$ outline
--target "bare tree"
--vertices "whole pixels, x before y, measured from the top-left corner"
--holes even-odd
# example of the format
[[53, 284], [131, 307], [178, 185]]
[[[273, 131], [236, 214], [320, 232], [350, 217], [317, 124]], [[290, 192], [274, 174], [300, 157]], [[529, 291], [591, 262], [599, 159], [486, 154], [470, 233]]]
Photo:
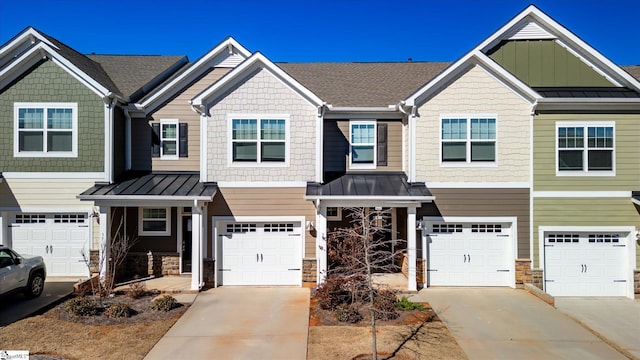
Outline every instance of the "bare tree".
[[[125, 215], [120, 216], [117, 224], [113, 223], [116, 216], [116, 209], [113, 209], [110, 217], [111, 223], [106, 226], [111, 226], [111, 237], [106, 242], [101, 244], [100, 252], [100, 256], [98, 260], [98, 273], [100, 274], [99, 281], [95, 285], [93, 279], [90, 280], [93, 295], [99, 297], [101, 302], [107, 296], [113, 292], [118, 269], [124, 261], [131, 248], [135, 245], [137, 238], [126, 231], [125, 226]], [[83, 248], [81, 254], [92, 278], [91, 270], [92, 266], [90, 256]], [[137, 233], [137, 230], [132, 233]]]
[[394, 260], [400, 252], [393, 249], [388, 235], [390, 231], [387, 225], [390, 219], [390, 210], [372, 210], [365, 208], [349, 208], [344, 210], [351, 222], [352, 227], [336, 229], [330, 233], [328, 241], [329, 275], [342, 275], [349, 283], [353, 302], [364, 301], [371, 318], [372, 351], [373, 360], [377, 358], [376, 319], [383, 317], [387, 309], [378, 305], [376, 300], [380, 290], [374, 283], [374, 272], [396, 272], [398, 268]]

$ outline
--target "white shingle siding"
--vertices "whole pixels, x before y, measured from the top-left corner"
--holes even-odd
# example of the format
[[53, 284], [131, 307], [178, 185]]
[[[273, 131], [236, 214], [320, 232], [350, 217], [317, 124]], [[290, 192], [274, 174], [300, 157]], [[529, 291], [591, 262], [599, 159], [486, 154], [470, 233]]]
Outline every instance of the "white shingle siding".
[[[210, 109], [211, 116], [208, 120], [208, 149], [207, 162], [208, 168], [207, 181], [243, 182], [278, 181], [315, 181], [316, 108], [275, 77], [268, 71], [263, 69], [259, 71], [237, 87]], [[229, 167], [228, 161], [230, 149], [228, 135], [228, 114], [288, 114], [290, 123], [289, 167]]]
[[[435, 96], [419, 107], [417, 122], [417, 147], [416, 170], [417, 181], [436, 182], [529, 182], [530, 165], [529, 161], [530, 147], [530, 129], [529, 125], [531, 105], [477, 65], [475, 66]], [[497, 167], [466, 167], [462, 164], [458, 167], [441, 167], [440, 162], [440, 120], [442, 114], [497, 114]]]

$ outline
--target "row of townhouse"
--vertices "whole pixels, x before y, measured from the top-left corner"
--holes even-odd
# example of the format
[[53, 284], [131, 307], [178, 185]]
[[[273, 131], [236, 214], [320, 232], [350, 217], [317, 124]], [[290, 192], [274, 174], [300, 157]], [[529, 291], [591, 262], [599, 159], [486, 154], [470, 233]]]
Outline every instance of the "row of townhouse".
[[274, 63], [259, 52], [252, 53], [230, 37], [192, 63], [184, 57], [83, 55], [35, 28], [27, 28], [0, 47], [0, 222], [0, 241], [20, 252], [44, 256], [51, 276], [84, 276], [88, 274], [80, 251], [109, 254], [107, 239], [114, 237], [135, 239], [125, 270], [140, 275], [190, 274], [193, 290], [208, 285], [298, 285], [322, 282], [327, 274], [327, 239], [331, 229], [347, 224], [349, 206], [390, 210], [389, 237], [393, 241], [389, 251], [403, 250], [408, 290], [432, 286], [518, 286], [529, 281], [554, 296], [633, 296], [640, 291], [639, 267], [640, 185], [640, 67], [621, 68], [533, 5], [528, 7], [454, 63]]

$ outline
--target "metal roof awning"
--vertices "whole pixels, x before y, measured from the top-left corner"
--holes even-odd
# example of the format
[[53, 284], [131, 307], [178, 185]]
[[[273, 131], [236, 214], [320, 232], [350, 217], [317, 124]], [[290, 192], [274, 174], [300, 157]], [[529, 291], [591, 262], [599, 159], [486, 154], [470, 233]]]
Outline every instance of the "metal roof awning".
[[307, 183], [305, 199], [310, 200], [334, 200], [355, 201], [428, 202], [432, 202], [435, 198], [426, 187], [425, 183], [421, 182], [408, 183], [407, 176], [403, 173], [349, 173], [325, 184], [313, 183]]
[[76, 197], [81, 200], [101, 202], [99, 201], [121, 202], [150, 201], [196, 201], [211, 202], [219, 187], [214, 183], [202, 183], [198, 173], [152, 173], [136, 177], [112, 184], [96, 184]]

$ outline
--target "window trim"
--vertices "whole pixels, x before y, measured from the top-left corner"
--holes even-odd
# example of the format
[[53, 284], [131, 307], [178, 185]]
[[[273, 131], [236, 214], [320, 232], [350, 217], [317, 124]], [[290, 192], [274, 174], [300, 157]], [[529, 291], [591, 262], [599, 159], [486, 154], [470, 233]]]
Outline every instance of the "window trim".
[[[146, 207], [138, 207], [138, 236], [171, 236], [171, 207], [154, 207], [148, 206]], [[157, 219], [144, 219], [143, 214], [143, 209], [165, 209], [166, 213], [165, 220], [166, 227], [164, 231], [145, 231], [143, 226], [144, 220], [159, 221], [161, 220]]]
[[[63, 102], [14, 102], [14, 122], [13, 120], [14, 133], [13, 139], [14, 143], [14, 157], [37, 158], [47, 157], [64, 158], [78, 158], [78, 107], [77, 103]], [[71, 151], [46, 151], [47, 131], [47, 118], [46, 114], [48, 108], [63, 108], [72, 110], [72, 147]], [[44, 112], [43, 135], [43, 151], [19, 151], [19, 109], [32, 109], [34, 108], [42, 108]]]
[[[160, 154], [159, 158], [163, 160], [179, 160], [180, 156], [180, 150], [179, 146], [180, 136], [180, 130], [179, 119], [160, 119], [160, 134], [158, 134], [160, 139]], [[165, 139], [163, 137], [163, 129], [164, 125], [176, 125], [176, 135], [175, 139], [176, 149], [176, 154], [172, 155], [164, 155], [163, 147], [163, 143]]]
[[[556, 121], [555, 126], [555, 135], [554, 139], [555, 145], [555, 170], [556, 176], [561, 177], [590, 176], [610, 177], [616, 175], [616, 130], [615, 121], [593, 121], [587, 120], [585, 121]], [[584, 133], [585, 139], [583, 149], [583, 155], [585, 151], [589, 152], [587, 141], [589, 127], [613, 127], [613, 133], [612, 166], [612, 170], [591, 170], [590, 172], [584, 162], [589, 160], [583, 157], [583, 170], [559, 170], [559, 151], [560, 151], [558, 138], [559, 134], [559, 127], [583, 127], [585, 131]]]
[[[331, 221], [341, 221], [342, 219], [342, 209], [341, 207], [337, 207], [329, 206], [331, 207], [327, 207], [326, 213], [327, 211], [326, 220]], [[328, 214], [328, 209], [330, 208], [335, 208], [336, 210], [336, 215], [331, 216], [331, 215]]]
[[[227, 163], [229, 167], [235, 167], [239, 168], [254, 167], [274, 168], [289, 167], [290, 161], [290, 145], [291, 141], [290, 114], [260, 113], [233, 113], [227, 115]], [[260, 126], [261, 120], [285, 120], [285, 160], [282, 162], [267, 161], [263, 162], [260, 158], [261, 145], [260, 136]], [[246, 119], [256, 120], [256, 132], [257, 152], [256, 161], [245, 161], [241, 162], [233, 161], [233, 120], [239, 120]]]
[[[350, 119], [349, 122], [349, 132], [348, 136], [349, 150], [349, 169], [377, 169], [377, 119], [356, 119], [358, 120]], [[357, 144], [360, 145], [373, 146], [373, 159], [372, 163], [368, 164], [357, 163], [353, 164], [353, 146], [352, 139], [353, 125], [373, 125], [373, 132], [374, 140], [372, 144]]]
[[[499, 118], [497, 114], [487, 113], [473, 113], [457, 114], [441, 114], [439, 120], [438, 128], [439, 160], [440, 167], [446, 168], [447, 167], [476, 167], [480, 168], [493, 167], [497, 167], [499, 160]], [[495, 152], [493, 161], [471, 161], [471, 144], [474, 140], [471, 139], [471, 119], [491, 119], [495, 120]], [[442, 150], [443, 140], [442, 136], [443, 124], [444, 119], [466, 119], [467, 132], [466, 130], [467, 137], [465, 141], [466, 145], [466, 157], [465, 161], [443, 161], [443, 152]], [[474, 141], [484, 142], [488, 142], [478, 139]], [[460, 139], [460, 143], [464, 140]]]

